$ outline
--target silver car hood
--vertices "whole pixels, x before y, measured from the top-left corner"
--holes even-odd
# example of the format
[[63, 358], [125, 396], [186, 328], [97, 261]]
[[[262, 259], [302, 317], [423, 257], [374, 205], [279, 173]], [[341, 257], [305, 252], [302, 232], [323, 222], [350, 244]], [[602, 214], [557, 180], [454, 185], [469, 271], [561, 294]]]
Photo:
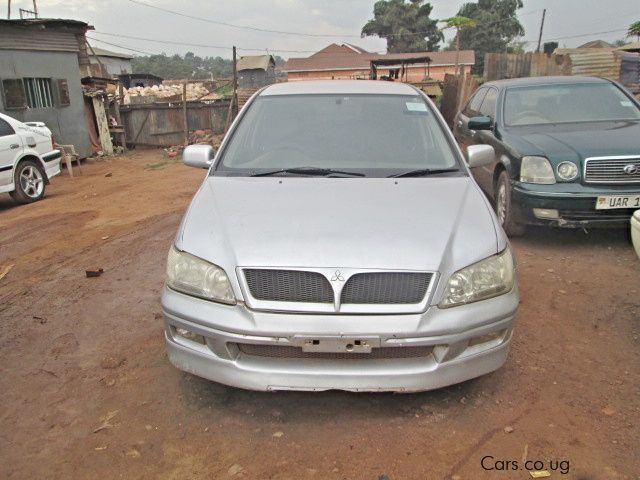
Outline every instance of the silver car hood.
[[326, 178], [280, 177], [258, 178], [213, 176], [207, 178], [194, 198], [179, 230], [175, 243], [178, 248], [223, 267], [230, 275], [237, 266], [255, 266], [402, 269], [436, 271], [447, 274], [496, 253], [505, 247], [506, 240], [485, 197], [470, 177], [439, 177], [398, 179], [376, 178]]

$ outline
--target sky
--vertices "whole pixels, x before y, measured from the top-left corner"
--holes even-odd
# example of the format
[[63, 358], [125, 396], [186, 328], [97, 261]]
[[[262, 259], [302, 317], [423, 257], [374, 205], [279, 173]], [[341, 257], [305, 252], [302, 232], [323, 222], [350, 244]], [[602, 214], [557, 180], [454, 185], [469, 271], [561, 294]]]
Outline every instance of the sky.
[[[231, 58], [231, 45], [239, 47], [239, 55], [249, 55], [267, 52], [284, 57], [305, 57], [333, 42], [349, 42], [374, 52], [385, 52], [386, 40], [375, 37], [360, 38], [359, 34], [363, 25], [373, 16], [373, 0], [109, 0], [37, 0], [40, 18], [67, 18], [85, 21], [96, 28], [88, 36], [93, 46], [136, 55], [164, 53], [171, 54], [191, 51], [198, 55]], [[600, 39], [611, 41], [624, 38], [626, 29], [632, 22], [640, 20], [640, 0], [524, 0], [524, 7], [519, 10], [518, 16], [525, 29], [523, 40], [531, 41], [528, 46], [535, 49], [542, 12], [546, 7], [543, 41], [558, 41], [562, 47], [574, 47], [591, 40]], [[463, 1], [447, 0], [430, 0], [433, 7], [432, 18], [446, 18], [456, 14]], [[19, 18], [19, 8], [33, 9], [33, 0], [12, 0], [12, 18]], [[7, 0], [2, 0], [0, 14], [6, 19]], [[281, 33], [259, 31], [255, 28], [276, 31]], [[254, 28], [236, 28], [232, 25]]]

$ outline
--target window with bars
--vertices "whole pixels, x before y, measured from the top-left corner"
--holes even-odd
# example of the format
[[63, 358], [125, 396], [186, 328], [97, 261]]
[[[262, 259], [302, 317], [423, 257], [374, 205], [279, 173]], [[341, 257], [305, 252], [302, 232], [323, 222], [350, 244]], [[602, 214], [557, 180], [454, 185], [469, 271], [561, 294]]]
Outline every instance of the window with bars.
[[25, 108], [25, 97], [22, 79], [4, 79], [2, 82], [2, 91], [4, 102], [5, 109], [20, 109]]
[[51, 79], [49, 78], [23, 78], [23, 83], [25, 94], [27, 107], [32, 108], [42, 108], [51, 107], [54, 105], [53, 101]]
[[2, 79], [2, 93], [5, 109], [46, 108], [57, 106], [61, 107], [70, 105], [70, 97], [68, 84], [66, 79], [36, 78], [20, 78], [18, 79]]

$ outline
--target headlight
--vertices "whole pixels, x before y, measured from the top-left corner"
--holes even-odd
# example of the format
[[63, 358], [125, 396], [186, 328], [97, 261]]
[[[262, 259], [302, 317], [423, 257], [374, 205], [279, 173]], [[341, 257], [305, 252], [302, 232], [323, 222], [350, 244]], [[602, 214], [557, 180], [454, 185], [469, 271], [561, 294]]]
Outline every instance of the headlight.
[[556, 169], [558, 175], [562, 180], [569, 181], [574, 180], [578, 175], [578, 168], [576, 164], [572, 162], [568, 161], [564, 161], [559, 164]]
[[525, 183], [544, 184], [552, 184], [556, 183], [554, 172], [548, 159], [544, 157], [534, 156], [524, 156], [522, 159], [520, 173], [520, 181]]
[[507, 248], [502, 252], [455, 272], [450, 278], [446, 287], [443, 298], [439, 305], [440, 308], [446, 308], [478, 301], [497, 296], [509, 292], [514, 286], [514, 265], [511, 251]]
[[167, 286], [177, 291], [190, 295], [228, 304], [236, 304], [235, 298], [225, 271], [220, 267], [187, 253], [178, 250], [172, 246], [169, 252], [167, 263]]

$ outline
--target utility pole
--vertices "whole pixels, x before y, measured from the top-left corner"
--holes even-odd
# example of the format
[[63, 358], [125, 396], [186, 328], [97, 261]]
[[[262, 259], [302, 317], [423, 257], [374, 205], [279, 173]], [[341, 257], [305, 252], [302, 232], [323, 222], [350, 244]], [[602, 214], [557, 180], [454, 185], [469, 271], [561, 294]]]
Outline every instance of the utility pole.
[[11, 17], [11, 0], [8, 0], [8, 8], [7, 19], [10, 19]]
[[537, 46], [536, 53], [540, 53], [541, 42], [543, 31], [544, 24], [546, 12], [546, 9], [543, 9], [542, 17], [541, 21], [539, 34]]
[[33, 0], [33, 9], [35, 18], [38, 18], [38, 12], [37, 7], [36, 0]]
[[234, 45], [232, 49], [233, 55], [233, 60], [232, 58], [233, 66], [233, 77], [232, 82], [233, 90], [228, 110], [225, 128], [225, 133], [227, 132], [231, 124], [233, 115], [234, 107], [234, 102], [237, 106], [237, 78], [236, 55], [236, 48]]
[[232, 50], [233, 54], [233, 104], [234, 102], [237, 108], [237, 89], [238, 85], [237, 78], [237, 57], [236, 48], [234, 45]]

